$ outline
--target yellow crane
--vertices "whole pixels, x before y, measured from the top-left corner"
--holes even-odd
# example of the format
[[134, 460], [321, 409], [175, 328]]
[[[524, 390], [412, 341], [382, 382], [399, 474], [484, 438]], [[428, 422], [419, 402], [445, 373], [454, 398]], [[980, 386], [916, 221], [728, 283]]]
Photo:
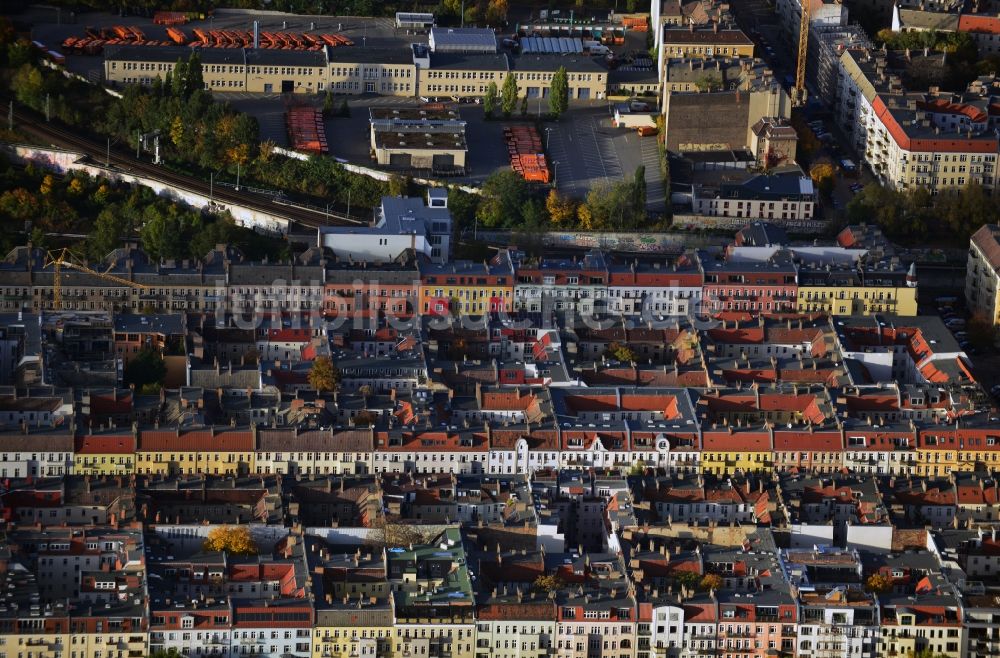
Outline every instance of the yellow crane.
[[806, 64], [807, 60], [809, 28], [811, 7], [810, 6], [811, 0], [800, 0], [801, 11], [795, 84], [793, 91], [793, 104], [800, 107], [806, 103]]
[[46, 257], [44, 267], [53, 266], [53, 289], [54, 303], [57, 310], [62, 310], [61, 285], [61, 271], [64, 266], [75, 270], [93, 275], [103, 279], [141, 290], [148, 290], [152, 287], [137, 283], [125, 278], [110, 274], [106, 272], [98, 272], [86, 266], [66, 247], [57, 253], [48, 250]]

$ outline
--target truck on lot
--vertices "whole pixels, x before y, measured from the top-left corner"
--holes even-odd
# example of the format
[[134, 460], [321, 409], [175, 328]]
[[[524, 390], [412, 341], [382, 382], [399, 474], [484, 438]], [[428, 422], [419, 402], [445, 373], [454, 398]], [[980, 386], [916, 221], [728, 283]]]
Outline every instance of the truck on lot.
[[615, 106], [613, 120], [615, 127], [633, 129], [651, 129], [655, 132], [656, 128], [655, 115], [646, 104], [639, 101], [633, 101], [629, 103], [620, 103]]

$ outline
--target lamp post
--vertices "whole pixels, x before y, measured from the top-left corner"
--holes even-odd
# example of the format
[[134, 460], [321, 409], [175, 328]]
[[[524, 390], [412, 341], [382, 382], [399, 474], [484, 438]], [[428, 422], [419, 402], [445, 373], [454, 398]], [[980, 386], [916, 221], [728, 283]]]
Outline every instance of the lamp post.
[[237, 162], [237, 175], [236, 182], [235, 191], [239, 191], [240, 189], [240, 164], [241, 163]]
[[547, 153], [549, 149], [549, 142], [551, 133], [553, 129], [551, 127], [547, 127], [546, 129], [545, 127], [546, 138], [545, 147]]

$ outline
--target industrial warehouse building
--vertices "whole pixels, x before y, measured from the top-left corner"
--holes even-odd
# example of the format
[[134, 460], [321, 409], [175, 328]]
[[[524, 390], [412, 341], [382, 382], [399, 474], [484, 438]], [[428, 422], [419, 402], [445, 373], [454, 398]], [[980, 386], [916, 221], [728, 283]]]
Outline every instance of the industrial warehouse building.
[[[531, 98], [547, 98], [553, 75], [563, 66], [568, 72], [571, 99], [603, 99], [607, 93], [608, 71], [601, 59], [578, 53], [556, 54], [529, 54], [513, 57], [495, 50], [489, 51], [478, 29], [474, 35], [450, 32], [443, 39], [448, 45], [438, 52], [424, 44], [395, 48], [326, 47], [316, 51], [240, 48], [199, 48], [206, 88], [215, 92], [284, 93], [316, 94], [331, 91], [338, 94], [371, 94], [411, 97], [421, 96], [478, 97], [484, 95], [491, 81], [501, 86], [508, 73], [513, 72], [518, 83], [519, 95]], [[104, 75], [107, 83], [149, 85], [172, 70], [178, 60], [188, 58], [193, 49], [186, 47], [119, 46], [105, 50]]]
[[467, 148], [465, 132], [466, 124], [454, 110], [430, 110], [410, 108], [370, 108], [371, 149], [374, 157], [379, 165], [411, 169], [425, 169], [437, 174], [461, 174], [465, 171]]

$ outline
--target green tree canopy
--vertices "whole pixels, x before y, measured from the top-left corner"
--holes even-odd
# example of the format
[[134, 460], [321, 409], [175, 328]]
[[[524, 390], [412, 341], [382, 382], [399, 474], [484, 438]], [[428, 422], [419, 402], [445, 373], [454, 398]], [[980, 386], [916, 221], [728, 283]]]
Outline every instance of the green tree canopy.
[[497, 86], [495, 82], [491, 81], [487, 87], [486, 93], [483, 99], [483, 104], [485, 116], [488, 118], [492, 118], [496, 111], [497, 106], [499, 102], [499, 94]]
[[566, 68], [561, 65], [557, 70], [552, 79], [550, 87], [549, 108], [552, 115], [557, 119], [561, 117], [568, 109], [569, 94], [568, 75]]
[[517, 108], [518, 98], [518, 90], [516, 78], [512, 72], [506, 76], [501, 89], [501, 97], [500, 102], [502, 114], [505, 118], [509, 118]]
[[520, 175], [513, 171], [506, 170], [494, 173], [485, 180], [481, 188], [481, 198], [476, 211], [476, 217], [482, 227], [487, 228], [512, 227], [520, 224], [523, 220], [522, 211], [529, 197], [528, 185]]
[[161, 356], [154, 348], [145, 347], [129, 359], [124, 371], [124, 384], [133, 385], [138, 389], [148, 385], [161, 385], [166, 375], [166, 367]]

